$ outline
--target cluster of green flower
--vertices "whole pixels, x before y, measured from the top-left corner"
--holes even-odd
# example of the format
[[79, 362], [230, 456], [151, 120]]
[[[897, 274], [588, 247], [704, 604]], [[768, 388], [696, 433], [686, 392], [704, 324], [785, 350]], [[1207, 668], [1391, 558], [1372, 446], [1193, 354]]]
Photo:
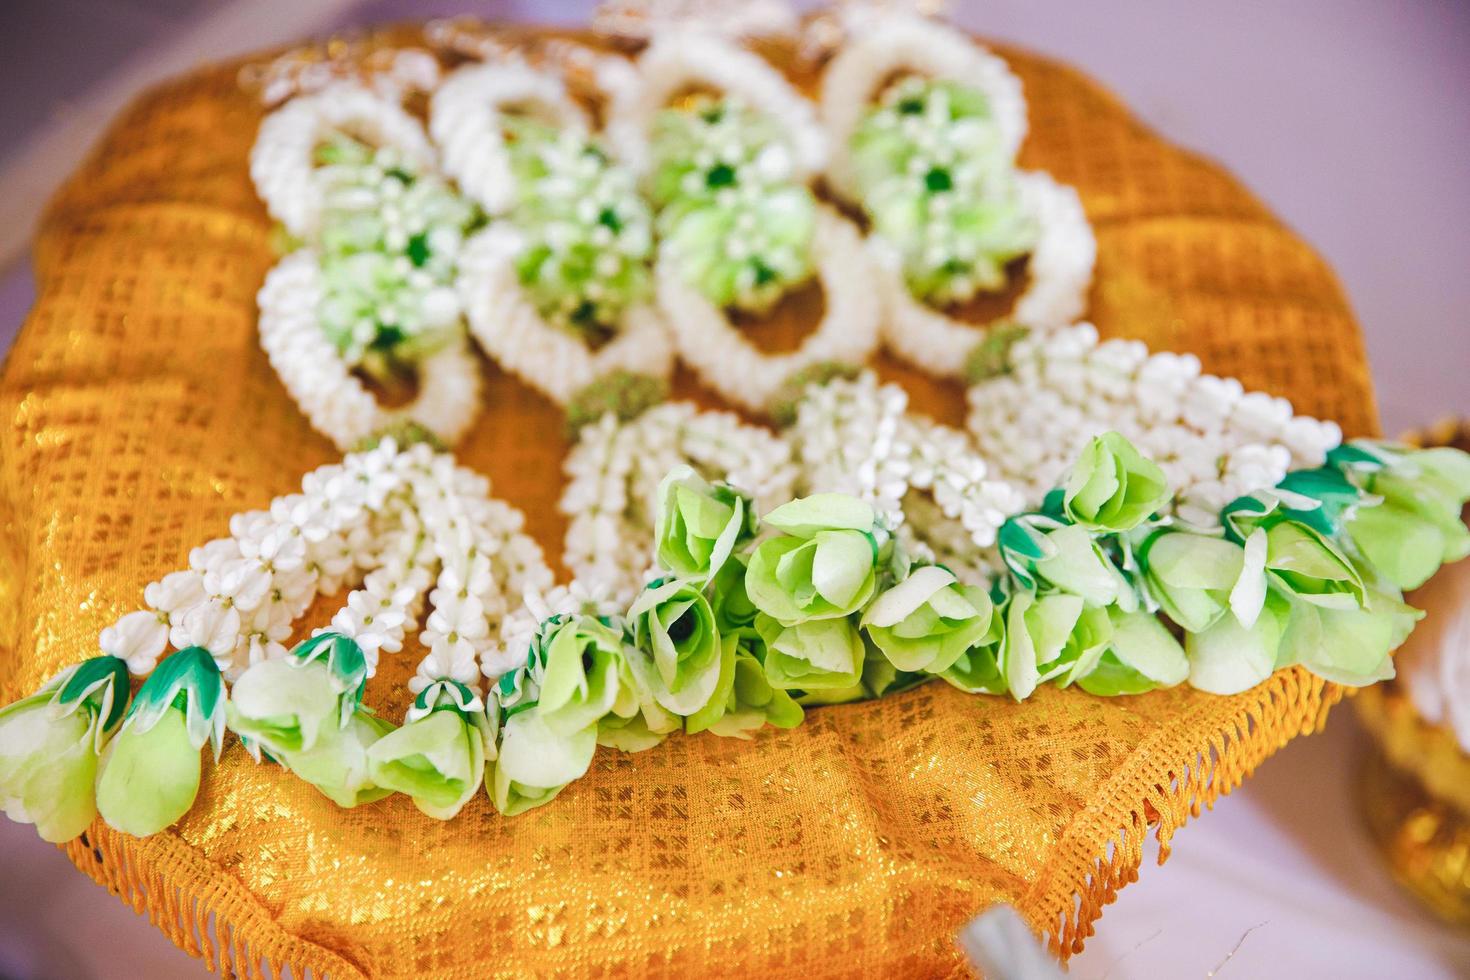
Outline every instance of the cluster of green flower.
[[890, 85], [854, 130], [850, 145], [858, 190], [875, 231], [899, 255], [910, 290], [920, 299], [942, 304], [967, 301], [982, 291], [997, 291], [1006, 285], [1006, 264], [1032, 251], [1039, 232], [1035, 218], [1027, 212], [1016, 184], [1014, 166], [996, 131], [985, 94], [959, 83], [910, 76]]
[[376, 148], [339, 132], [318, 147], [315, 154], [324, 202], [318, 240], [324, 289], [319, 309], [321, 327], [348, 364], [382, 379], [443, 346], [459, 326], [461, 313], [453, 282], [457, 258], [464, 239], [482, 220], [478, 210], [436, 175], [415, 170], [393, 147]]
[[508, 816], [544, 803], [589, 769], [597, 744], [638, 752], [679, 730], [742, 737], [763, 726], [792, 727], [803, 721], [803, 707], [882, 696], [938, 677], [961, 690], [1026, 698], [1047, 681], [1101, 695], [1132, 694], [1181, 683], [1219, 694], [1243, 690], [1294, 663], [1332, 681], [1360, 685], [1392, 676], [1391, 654], [1419, 617], [1401, 595], [1470, 550], [1470, 534], [1459, 518], [1470, 493], [1470, 456], [1449, 448], [1417, 451], [1362, 441], [1338, 446], [1321, 468], [1293, 472], [1276, 487], [1233, 501], [1213, 534], [1160, 517], [1170, 493], [1160, 469], [1115, 433], [1095, 439], [1039, 511], [1010, 519], [998, 538], [1004, 572], [988, 589], [960, 582], [943, 566], [909, 563], [869, 504], [849, 496], [824, 492], [786, 503], [757, 520], [747, 496], [681, 467], [663, 480], [655, 536], [660, 573], [620, 616], [596, 610], [587, 603], [528, 622], [524, 634], [507, 639], [524, 664], [501, 676], [486, 700], [458, 680], [424, 686], [400, 729], [376, 717], [360, 703], [368, 668], [356, 642], [330, 630], [245, 673], [226, 699], [219, 672], [207, 650], [191, 646], [161, 662], [124, 713], [127, 671], [118, 658], [97, 657], [61, 674], [42, 692], [0, 710], [0, 805], [51, 841], [75, 837], [99, 811], [111, 826], [139, 835], [164, 829], [190, 809], [200, 782], [200, 746], [211, 740], [217, 753], [225, 726], [345, 807], [404, 792], [429, 815], [448, 820], [486, 783], [493, 804]]
[[716, 306], [763, 313], [789, 290], [813, 275], [812, 244], [816, 221], [816, 201], [808, 188], [792, 179], [791, 151], [773, 121], [732, 97], [699, 96], [685, 106], [666, 109], [656, 118], [650, 140], [654, 164], [648, 185], [651, 198], [660, 210], [659, 225], [664, 245], [688, 281]]
[[517, 194], [511, 217], [526, 241], [515, 262], [519, 279], [542, 317], [556, 325], [593, 338], [604, 338], [616, 329], [626, 308], [646, 300], [651, 293], [648, 263], [653, 250], [652, 217], [626, 169], [614, 166], [600, 147], [584, 133], [558, 129], [529, 116], [507, 116], [504, 122]]

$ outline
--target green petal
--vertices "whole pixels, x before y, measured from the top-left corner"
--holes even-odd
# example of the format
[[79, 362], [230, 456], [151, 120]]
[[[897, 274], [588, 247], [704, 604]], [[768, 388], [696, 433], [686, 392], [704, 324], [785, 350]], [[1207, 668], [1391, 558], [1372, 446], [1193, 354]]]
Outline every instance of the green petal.
[[96, 792], [98, 810], [110, 827], [140, 837], [157, 833], [179, 820], [192, 807], [200, 785], [202, 760], [199, 747], [192, 743], [184, 712], [175, 706], [165, 710], [152, 727], [143, 732], [129, 720], [109, 744], [100, 761]]

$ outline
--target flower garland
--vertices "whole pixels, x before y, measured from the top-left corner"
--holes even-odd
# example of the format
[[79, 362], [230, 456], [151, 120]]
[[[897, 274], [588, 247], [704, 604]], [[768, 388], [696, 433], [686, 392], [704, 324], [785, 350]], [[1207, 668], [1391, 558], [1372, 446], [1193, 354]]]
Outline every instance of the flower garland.
[[1119, 340], [1100, 342], [1094, 326], [1082, 324], [1059, 331], [1021, 336], [998, 358], [999, 374], [980, 380], [969, 389], [968, 427], [982, 455], [996, 465], [1001, 477], [1021, 490], [1030, 504], [1036, 506], [1088, 440], [1105, 431], [1117, 430], [1158, 463], [1177, 493], [1175, 514], [1200, 528], [1218, 525], [1218, 511], [1234, 498], [1278, 483], [1291, 470], [1318, 467], [1342, 437], [1337, 424], [1295, 415], [1289, 401], [1244, 389], [1238, 380], [1203, 375], [1194, 355], [1150, 354], [1140, 342]]
[[[1166, 473], [1115, 431], [1093, 438], [1037, 509], [1009, 516], [994, 534], [1000, 566], [985, 582], [967, 582], [946, 566], [908, 552], [890, 522], [867, 499], [821, 491], [764, 512], [739, 489], [678, 466], [660, 481], [653, 530], [655, 575], [625, 604], [584, 583], [547, 592], [552, 578], [513, 510], [488, 498], [488, 482], [421, 445], [400, 452], [391, 440], [306, 476], [302, 492], [231, 520], [231, 536], [194, 550], [190, 567], [144, 590], [150, 609], [126, 615], [99, 637], [103, 654], [64, 672], [34, 695], [0, 711], [0, 804], [53, 840], [70, 839], [99, 812], [110, 825], [139, 836], [158, 832], [188, 812], [200, 785], [199, 751], [207, 741], [218, 755], [226, 727], [344, 807], [403, 791], [426, 815], [449, 820], [482, 786], [507, 816], [544, 803], [588, 769], [597, 744], [639, 752], [677, 730], [746, 737], [759, 727], [799, 725], [806, 706], [882, 696], [937, 678], [966, 691], [1025, 698], [1047, 681], [1107, 697], [1186, 683], [1210, 693], [1236, 693], [1295, 663], [1333, 682], [1361, 686], [1393, 675], [1391, 653], [1419, 618], [1401, 594], [1470, 549], [1460, 510], [1470, 498], [1470, 454], [1357, 442], [1332, 446], [1321, 463], [1229, 501], [1208, 530], [1176, 519]], [[380, 652], [400, 649], [431, 582], [424, 658], [409, 685], [416, 697], [399, 729], [362, 708], [362, 691]], [[812, 397], [804, 424], [809, 447], [823, 424], [900, 433], [902, 400], [867, 381]], [[316, 593], [360, 580], [328, 627], [287, 653], [281, 641]], [[861, 401], [884, 403], [868, 423], [848, 421]], [[127, 671], [149, 675], [125, 711]], [[858, 472], [861, 493], [900, 492]], [[897, 477], [915, 488], [927, 480], [914, 469]], [[531, 598], [519, 612], [507, 600], [520, 589]], [[954, 452], [935, 428], [919, 434]]]
[[[277, 498], [266, 511], [245, 512], [231, 519], [231, 535], [192, 551], [189, 569], [166, 576], [143, 592], [149, 608], [125, 615], [100, 634], [101, 655], [62, 672], [33, 696], [0, 711], [0, 727], [17, 736], [0, 750], [0, 802], [13, 817], [33, 821], [46, 839], [70, 840], [100, 812], [109, 825], [136, 835], [153, 834], [179, 819], [191, 806], [200, 782], [199, 751], [209, 741], [218, 757], [227, 723], [257, 757], [268, 755], [345, 807], [402, 790], [429, 812], [447, 818], [463, 803], [461, 786], [446, 803], [445, 781], [428, 776], [413, 757], [423, 754], [450, 769], [461, 742], [472, 759], [493, 744], [478, 694], [480, 667], [514, 595], [550, 587], [551, 575], [535, 542], [520, 532], [521, 514], [488, 496], [488, 481], [422, 444], [401, 450], [387, 437], [379, 445], [307, 474], [300, 493]], [[409, 685], [416, 697], [403, 728], [396, 729], [361, 706], [363, 687], [376, 671], [380, 652], [397, 652], [416, 625], [426, 591], [432, 611], [419, 638], [428, 651]], [[317, 594], [328, 594], [358, 582], [329, 624], [288, 653], [283, 643]], [[35, 780], [36, 766], [52, 766], [61, 748], [60, 779]], [[127, 674], [147, 677], [128, 706]], [[450, 721], [466, 726], [479, 739], [448, 737], [462, 734]]]
[[[463, 341], [460, 305], [453, 285], [461, 244], [480, 216], [433, 173], [434, 152], [417, 121], [390, 99], [343, 82], [290, 102], [265, 118], [251, 156], [251, 174], [268, 209], [303, 246], [273, 269], [259, 295], [262, 345], [290, 394], [317, 429], [345, 448], [406, 418], [449, 442], [457, 441], [478, 411], [479, 371]], [[409, 405], [386, 409], [353, 370], [389, 383], [413, 374], [418, 390]]]
[[417, 392], [411, 404], [386, 409], [363, 381], [354, 375], [323, 330], [319, 314], [326, 293], [321, 260], [315, 251], [305, 247], [284, 258], [268, 275], [258, 295], [260, 343], [288, 392], [314, 428], [330, 437], [340, 448], [350, 448], [371, 435], [405, 421], [419, 424], [447, 443], [456, 443], [475, 420], [479, 408], [480, 372], [462, 337], [422, 357], [417, 366]]
[[451, 73], [433, 94], [430, 102], [429, 131], [442, 154], [444, 171], [457, 181], [462, 191], [495, 217], [509, 212], [517, 199], [517, 187], [504, 126], [509, 118], [530, 116], [557, 127], [585, 133], [590, 125], [586, 112], [568, 95], [560, 79], [513, 61], [499, 64], [470, 64]]
[[822, 108], [833, 153], [827, 179], [845, 200], [861, 205], [872, 221], [870, 240], [885, 310], [884, 341], [895, 353], [934, 374], [957, 376], [987, 331], [939, 309], [1004, 286], [1007, 262], [1028, 255], [1028, 284], [1010, 317], [1035, 329], [1060, 327], [1082, 314], [1097, 248], [1077, 194], [1045, 174], [1017, 172], [1013, 163], [1027, 124], [1020, 85], [1004, 63], [953, 29], [908, 15], [887, 16], [841, 50], [824, 72]]
[[431, 102], [431, 130], [445, 147], [446, 163], [472, 193], [508, 220], [493, 224], [469, 241], [460, 269], [459, 288], [473, 336], [498, 363], [565, 407], [611, 374], [639, 374], [663, 381], [672, 370], [672, 350], [659, 314], [647, 295], [648, 261], [652, 251], [652, 222], [626, 171], [615, 165], [586, 134], [586, 117], [555, 78], [514, 62], [468, 66], [452, 74]]

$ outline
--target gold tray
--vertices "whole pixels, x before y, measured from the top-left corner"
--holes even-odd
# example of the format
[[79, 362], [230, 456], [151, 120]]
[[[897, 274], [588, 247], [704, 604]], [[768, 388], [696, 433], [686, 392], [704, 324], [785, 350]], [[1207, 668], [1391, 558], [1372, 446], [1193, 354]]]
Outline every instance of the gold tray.
[[[1023, 705], [931, 685], [880, 702], [815, 710], [797, 731], [764, 733], [752, 743], [677, 735], [645, 754], [599, 753], [591, 771], [547, 807], [505, 820], [481, 797], [449, 824], [425, 818], [402, 796], [348, 812], [232, 743], [207, 774], [197, 806], [169, 832], [138, 841], [97, 824], [66, 853], [188, 951], [245, 976], [284, 966], [340, 978], [564, 974], [947, 975], [966, 971], [952, 938], [960, 924], [995, 901], [1011, 902], [1063, 957], [1081, 948], [1103, 906], [1136, 874], [1149, 824], [1162, 841], [1291, 738], [1316, 729], [1340, 690], [1293, 669], [1242, 695], [1221, 698], [1180, 689], [1111, 700], [1045, 688]], [[189, 549], [225, 532], [227, 517], [294, 488], [304, 472], [336, 456], [291, 403], [256, 342], [254, 295], [273, 260], [270, 223], [248, 180], [246, 160], [263, 111], [237, 87], [238, 65], [220, 65], [160, 86], [127, 110], [52, 203], [34, 247], [39, 297], [0, 377], [0, 409], [9, 420], [1, 479], [0, 699], [11, 700], [95, 649], [98, 630], [140, 603], [143, 584], [185, 563]], [[1374, 403], [1360, 335], [1330, 268], [1218, 166], [1163, 143], [1096, 82], [1054, 61], [1000, 46], [1026, 86], [1032, 130], [1020, 161], [1079, 188], [1100, 247], [1090, 313], [1104, 334], [1142, 339], [1155, 349], [1195, 351], [1209, 371], [1236, 376], [1358, 436], [1374, 430]], [[559, 410], [487, 363], [487, 411], [460, 456], [493, 478], [497, 494], [526, 511], [532, 532], [556, 555], [565, 521], [555, 510], [567, 444]], [[879, 358], [879, 373], [908, 387], [914, 409], [958, 423], [963, 391]], [[410, 645], [371, 684], [368, 701], [394, 718], [404, 709], [403, 682], [421, 653]], [[717, 404], [681, 376], [677, 391]], [[794, 64], [790, 49], [767, 48], [779, 65]], [[413, 41], [414, 30], [397, 30], [376, 41]]]

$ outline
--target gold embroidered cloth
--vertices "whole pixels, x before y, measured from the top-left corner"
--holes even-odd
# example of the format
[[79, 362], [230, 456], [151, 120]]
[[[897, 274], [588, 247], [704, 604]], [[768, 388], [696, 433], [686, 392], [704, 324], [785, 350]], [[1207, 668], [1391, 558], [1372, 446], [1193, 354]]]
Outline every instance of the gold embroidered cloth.
[[[78, 866], [143, 911], [181, 947], [245, 975], [286, 964], [337, 977], [479, 977], [498, 973], [588, 975], [945, 975], [965, 970], [951, 938], [960, 924], [995, 901], [1011, 902], [1064, 955], [1080, 948], [1103, 904], [1135, 875], [1149, 822], [1163, 839], [1287, 740], [1316, 727], [1338, 690], [1291, 670], [1248, 693], [1224, 699], [1182, 689], [1110, 700], [1044, 688], [1025, 704], [962, 694], [939, 682], [882, 702], [813, 710], [802, 727], [745, 741], [679, 736], [636, 756], [601, 749], [590, 773], [546, 807], [505, 820], [481, 796], [447, 824], [422, 816], [404, 796], [346, 812], [274, 766], [258, 766], [233, 742], [207, 774], [197, 805], [175, 828], [148, 840], [129, 839], [99, 824], [66, 851]], [[159, 87], [127, 111], [52, 204], [34, 248], [39, 297], [0, 379], [4, 431], [0, 697], [8, 702], [95, 649], [98, 630], [139, 604], [145, 583], [186, 563], [189, 549], [226, 532], [229, 514], [263, 505], [336, 453], [304, 423], [256, 344], [254, 295], [273, 260], [268, 219], [247, 178], [247, 155], [262, 113], [227, 65]], [[1361, 435], [1373, 428], [1374, 408], [1360, 335], [1329, 267], [1219, 167], [1162, 143], [1102, 88], [1066, 66], [1005, 49], [1027, 89], [1032, 130], [1021, 160], [1079, 188], [1100, 245], [1091, 314], [1105, 334], [1140, 338], [1156, 349], [1196, 351], [1209, 371], [1229, 374]], [[566, 446], [559, 410], [487, 364], [487, 410], [460, 454], [520, 508], [548, 552], [557, 553], [564, 520], [555, 510]], [[962, 392], [883, 361], [883, 374], [908, 386], [916, 409], [959, 422]], [[373, 680], [368, 700], [396, 719], [418, 650], [410, 645]]]

